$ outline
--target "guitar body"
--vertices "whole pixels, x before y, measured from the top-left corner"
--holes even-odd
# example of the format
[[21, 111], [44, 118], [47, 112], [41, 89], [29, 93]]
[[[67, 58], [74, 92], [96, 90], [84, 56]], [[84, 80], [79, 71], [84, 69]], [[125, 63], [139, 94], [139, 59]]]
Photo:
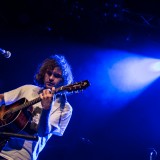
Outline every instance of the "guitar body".
[[0, 132], [6, 132], [17, 133], [24, 129], [27, 125], [30, 119], [31, 114], [32, 110], [31, 112], [31, 107], [29, 108], [25, 108], [21, 110], [17, 111], [13, 113], [8, 112], [13, 109], [16, 109], [17, 106], [24, 104], [27, 102], [27, 99], [23, 98], [10, 105], [2, 105], [0, 108]]

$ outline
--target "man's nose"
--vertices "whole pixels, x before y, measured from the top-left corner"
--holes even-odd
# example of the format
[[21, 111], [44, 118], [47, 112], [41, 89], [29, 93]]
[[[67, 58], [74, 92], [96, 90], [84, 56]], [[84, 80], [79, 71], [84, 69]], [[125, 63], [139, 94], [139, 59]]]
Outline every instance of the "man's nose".
[[54, 80], [54, 75], [53, 74], [49, 76], [50, 81], [51, 80]]

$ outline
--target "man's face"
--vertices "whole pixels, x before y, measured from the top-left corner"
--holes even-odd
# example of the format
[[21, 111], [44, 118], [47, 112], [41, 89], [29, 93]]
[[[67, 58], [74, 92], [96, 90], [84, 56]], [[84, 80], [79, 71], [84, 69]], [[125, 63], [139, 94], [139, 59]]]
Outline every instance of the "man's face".
[[47, 70], [46, 74], [45, 72], [44, 81], [44, 87], [48, 89], [51, 89], [53, 87], [58, 87], [59, 86], [63, 79], [62, 78], [62, 72], [60, 68], [58, 67], [56, 67], [52, 70]]

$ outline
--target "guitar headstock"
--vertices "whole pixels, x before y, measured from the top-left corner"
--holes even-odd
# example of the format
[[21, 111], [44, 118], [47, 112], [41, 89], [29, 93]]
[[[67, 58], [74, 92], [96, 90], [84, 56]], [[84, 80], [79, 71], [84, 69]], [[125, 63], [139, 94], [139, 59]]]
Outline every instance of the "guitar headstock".
[[90, 84], [88, 80], [84, 80], [84, 81], [77, 82], [73, 84], [68, 85], [60, 87], [59, 89], [58, 87], [56, 92], [66, 91], [69, 92], [74, 92], [81, 91], [85, 89], [90, 86]]

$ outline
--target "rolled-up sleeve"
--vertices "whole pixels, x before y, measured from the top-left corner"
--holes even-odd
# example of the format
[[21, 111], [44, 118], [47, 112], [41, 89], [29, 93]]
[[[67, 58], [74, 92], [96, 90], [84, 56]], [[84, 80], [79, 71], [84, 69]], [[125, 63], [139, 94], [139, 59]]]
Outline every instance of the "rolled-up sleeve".
[[61, 136], [65, 133], [64, 132], [66, 129], [71, 118], [73, 109], [72, 108], [70, 104], [69, 103], [65, 103], [65, 105], [63, 109], [60, 108], [60, 103], [55, 103], [54, 107], [55, 107], [51, 112], [49, 122], [50, 120], [50, 123], [52, 127], [52, 134], [56, 135]]

